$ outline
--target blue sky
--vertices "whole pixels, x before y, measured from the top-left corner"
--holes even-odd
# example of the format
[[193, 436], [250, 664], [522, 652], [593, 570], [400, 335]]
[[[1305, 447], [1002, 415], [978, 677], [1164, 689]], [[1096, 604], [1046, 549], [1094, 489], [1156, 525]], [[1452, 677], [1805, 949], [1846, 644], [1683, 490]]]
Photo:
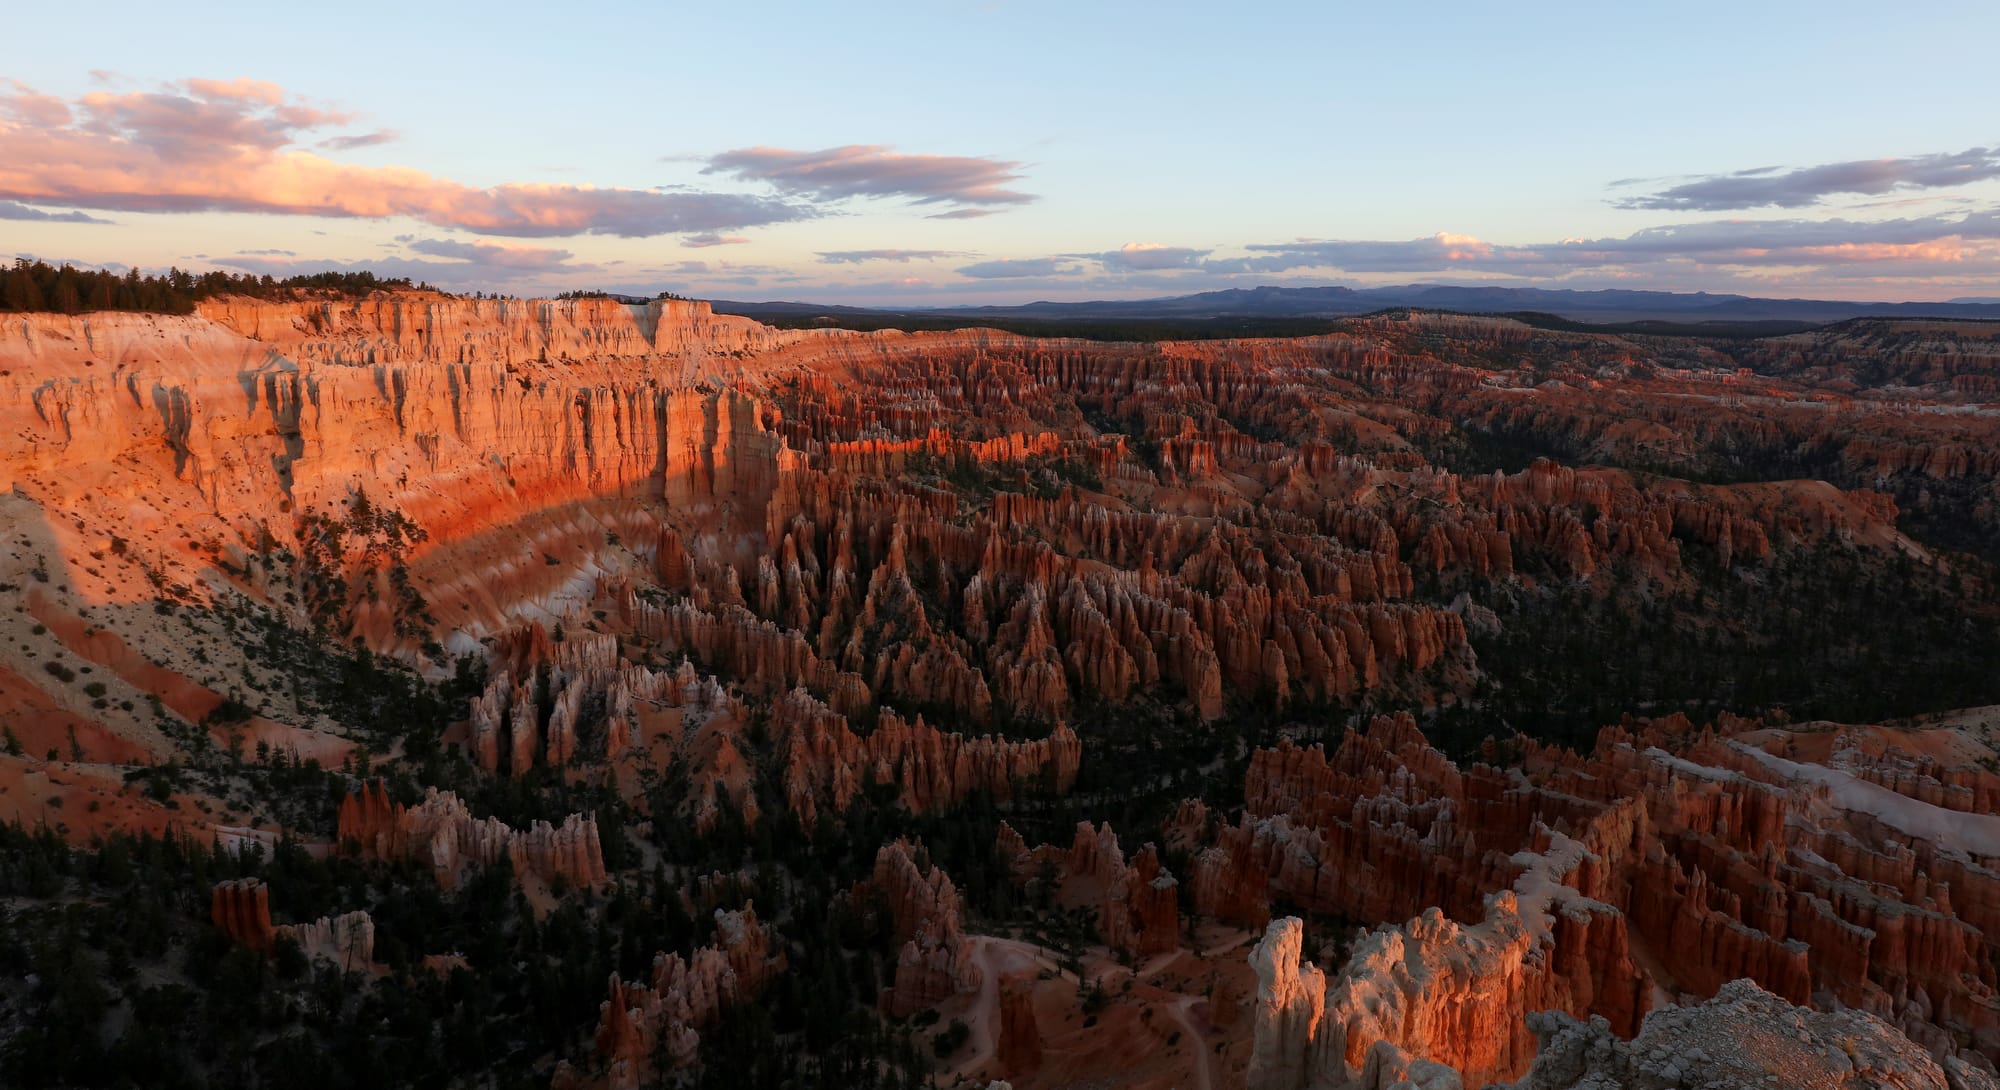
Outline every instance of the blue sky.
[[460, 290], [663, 289], [730, 298], [944, 304], [1169, 294], [1251, 284], [1435, 282], [1728, 291], [1868, 300], [2000, 295], [2000, 72], [1983, 54], [2000, 38], [2000, 4], [1453, 5], [1411, 6], [971, 3], [600, 6], [561, 14], [547, 5], [109, 4], [10, 12], [0, 82], [0, 252], [82, 262], [289, 272], [358, 264]]

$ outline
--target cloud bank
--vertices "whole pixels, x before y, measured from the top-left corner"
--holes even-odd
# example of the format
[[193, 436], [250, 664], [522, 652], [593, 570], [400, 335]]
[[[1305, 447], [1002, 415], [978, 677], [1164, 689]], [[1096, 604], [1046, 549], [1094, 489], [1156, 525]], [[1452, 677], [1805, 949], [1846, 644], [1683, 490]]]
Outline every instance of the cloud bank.
[[820, 251], [815, 255], [819, 264], [858, 264], [877, 261], [887, 261], [905, 263], [915, 260], [930, 260], [971, 256], [963, 251], [895, 249], [873, 249], [845, 251]]
[[1333, 268], [1355, 273], [1423, 273], [1473, 271], [1523, 277], [1559, 277], [1579, 271], [1690, 262], [1704, 266], [1784, 266], [1815, 267], [1861, 264], [1920, 257], [1947, 264], [1991, 249], [2000, 239], [2000, 209], [1960, 215], [1940, 215], [1875, 221], [1786, 219], [1753, 221], [1725, 220], [1646, 228], [1625, 236], [1525, 245], [1503, 245], [1449, 232], [1407, 241], [1302, 241], [1248, 245], [1249, 257], [1207, 264], [1217, 271], [1276, 272], [1300, 268]]
[[1882, 195], [1894, 192], [1960, 186], [2000, 177], [2000, 149], [1978, 147], [1957, 153], [1941, 153], [1914, 157], [1846, 161], [1790, 170], [1768, 167], [1700, 177], [1654, 193], [1619, 199], [1613, 205], [1628, 209], [1666, 211], [1722, 211], [1769, 207], [1796, 208], [1818, 205], [1827, 197], [1839, 195]]
[[108, 224], [114, 222], [76, 211], [58, 213], [35, 208], [11, 200], [0, 200], [0, 220], [94, 224]]
[[[100, 90], [66, 101], [10, 80], [0, 95], [0, 199], [102, 210], [157, 213], [211, 211], [368, 218], [408, 216], [432, 225], [497, 236], [542, 237], [600, 234], [628, 237], [703, 232], [808, 218], [817, 212], [795, 202], [753, 195], [520, 183], [476, 187], [403, 167], [364, 167], [336, 162], [298, 146], [321, 130], [351, 124], [353, 116], [305, 103], [271, 82], [192, 79], [151, 91], [116, 93]], [[361, 147], [386, 141], [390, 134], [379, 132], [332, 139], [335, 147]]]
[[957, 268], [956, 272], [963, 276], [976, 279], [1010, 279], [1072, 275], [1079, 270], [1076, 266], [1059, 257], [1048, 258], [1002, 259], [975, 263]]

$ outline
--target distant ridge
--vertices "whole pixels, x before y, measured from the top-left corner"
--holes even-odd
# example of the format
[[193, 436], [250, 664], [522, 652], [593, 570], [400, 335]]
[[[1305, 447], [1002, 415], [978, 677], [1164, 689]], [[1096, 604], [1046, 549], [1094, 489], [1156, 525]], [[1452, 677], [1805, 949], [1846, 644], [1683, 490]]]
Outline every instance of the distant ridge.
[[1825, 324], [1853, 318], [1939, 318], [2000, 320], [2000, 297], [1963, 298], [1945, 302], [1866, 303], [1803, 299], [1774, 299], [1725, 294], [1608, 289], [1592, 290], [1416, 285], [1360, 289], [1332, 286], [1231, 289], [1152, 299], [1030, 303], [1014, 306], [940, 307], [856, 307], [793, 301], [751, 302], [713, 300], [716, 312], [769, 317], [913, 315], [961, 319], [1060, 321], [1262, 319], [1331, 319], [1408, 306], [1474, 313], [1538, 312], [1586, 323], [1672, 322], [1676, 325], [1762, 323]]

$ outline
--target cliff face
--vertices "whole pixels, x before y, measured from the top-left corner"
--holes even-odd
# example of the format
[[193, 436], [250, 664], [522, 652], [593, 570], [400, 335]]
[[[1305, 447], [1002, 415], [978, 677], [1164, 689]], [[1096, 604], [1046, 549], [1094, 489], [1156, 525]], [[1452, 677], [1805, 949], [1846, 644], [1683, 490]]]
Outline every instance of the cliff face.
[[[714, 314], [707, 303], [672, 300], [630, 305], [607, 299], [545, 300], [480, 300], [401, 293], [351, 301], [271, 303], [229, 298], [205, 301], [197, 308], [197, 317], [304, 362], [346, 365], [495, 362], [506, 364], [550, 359], [578, 363], [609, 358], [678, 359], [697, 367], [711, 360], [739, 359], [805, 340], [827, 340], [831, 334], [780, 331], [745, 318]], [[674, 379], [685, 382], [708, 371], [704, 366]]]
[[748, 408], [671, 392], [712, 373], [710, 358], [731, 359], [782, 336], [753, 323], [712, 317], [701, 304], [678, 304], [654, 316], [650, 340], [627, 307], [593, 302], [529, 303], [395, 297], [338, 306], [224, 301], [186, 318], [118, 314], [11, 317], [0, 329], [0, 353], [25, 431], [9, 435], [12, 479], [74, 499], [100, 488], [134, 490], [165, 481], [185, 482], [196, 509], [227, 522], [258, 519], [283, 532], [285, 511], [324, 509], [363, 485], [442, 539], [568, 498], [636, 490], [686, 449], [665, 431], [705, 449], [673, 468], [715, 481], [712, 450], [698, 440], [726, 434]]

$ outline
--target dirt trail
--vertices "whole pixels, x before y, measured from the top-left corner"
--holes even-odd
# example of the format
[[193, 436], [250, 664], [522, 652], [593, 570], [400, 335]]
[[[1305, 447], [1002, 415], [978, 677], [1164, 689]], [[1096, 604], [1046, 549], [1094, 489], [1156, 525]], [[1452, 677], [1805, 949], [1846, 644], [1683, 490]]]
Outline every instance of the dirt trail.
[[1210, 1052], [1206, 1035], [1201, 1032], [1191, 1013], [1194, 1004], [1203, 1000], [1199, 996], [1184, 996], [1169, 1007], [1172, 1016], [1180, 1027], [1183, 1037], [1194, 1057], [1197, 1090], [1213, 1090], [1210, 1067]]

